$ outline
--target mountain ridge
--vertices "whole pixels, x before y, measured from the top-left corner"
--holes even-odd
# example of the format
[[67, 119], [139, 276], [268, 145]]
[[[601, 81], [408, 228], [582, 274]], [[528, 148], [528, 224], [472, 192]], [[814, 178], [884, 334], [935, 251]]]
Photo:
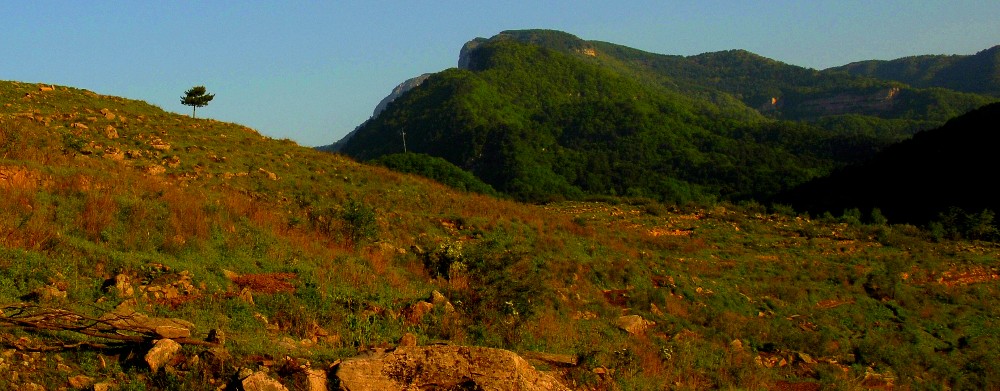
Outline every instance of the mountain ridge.
[[966, 92], [987, 94], [996, 97], [1000, 96], [1000, 44], [971, 55], [925, 55], [904, 57], [892, 60], [872, 60], [855, 62], [823, 70], [832, 73], [841, 72], [903, 82], [918, 87], [941, 87]]
[[[400, 133], [405, 131], [414, 151], [440, 157], [476, 175], [500, 191], [538, 200], [553, 196], [577, 198], [584, 194], [640, 194], [653, 197], [756, 197], [793, 185], [923, 130], [939, 125], [948, 119], [996, 99], [941, 89], [913, 89], [905, 84], [795, 67], [742, 50], [708, 53], [687, 57], [656, 54], [600, 41], [584, 41], [571, 34], [553, 30], [514, 30], [468, 41], [460, 51], [458, 67], [432, 75], [429, 83], [411, 91], [422, 97], [401, 96], [389, 116], [365, 123], [358, 131], [367, 135], [353, 137], [341, 151], [362, 160], [402, 151]], [[615, 180], [608, 169], [593, 169], [609, 159], [593, 153], [608, 148], [613, 156], [625, 156], [631, 170], [641, 172], [631, 179]], [[795, 147], [779, 145], [785, 141], [765, 134], [779, 132], [776, 127], [792, 134], [809, 132], [820, 146], [798, 141]], [[644, 138], [668, 151], [674, 161], [658, 159], [654, 150], [637, 154], [628, 151]], [[755, 138], [770, 137], [754, 154], [739, 153], [735, 136]], [[777, 169], [787, 181], [777, 184], [773, 175], [764, 174], [780, 161], [799, 161]], [[739, 166], [755, 167], [748, 170], [734, 166], [726, 156], [745, 155]], [[727, 162], [697, 167], [705, 158]], [[626, 146], [621, 132], [637, 134]], [[755, 156], [782, 155], [786, 157], [757, 161]], [[632, 91], [630, 98], [606, 86]], [[598, 132], [575, 130], [596, 126], [606, 127]], [[616, 118], [600, 118], [610, 112], [626, 113]], [[498, 139], [506, 143], [487, 145], [485, 141]], [[623, 118], [635, 114], [655, 119]], [[540, 151], [555, 151], [555, 155], [546, 157]]]

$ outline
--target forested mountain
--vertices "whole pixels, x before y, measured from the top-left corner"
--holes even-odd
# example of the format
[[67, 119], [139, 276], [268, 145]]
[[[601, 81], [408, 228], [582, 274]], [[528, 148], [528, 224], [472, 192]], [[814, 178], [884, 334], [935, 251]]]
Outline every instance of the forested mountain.
[[992, 179], [996, 176], [996, 147], [1000, 141], [996, 125], [1000, 120], [1000, 103], [993, 103], [949, 121], [943, 127], [919, 133], [912, 138], [884, 149], [871, 160], [836, 172], [830, 176], [812, 181], [777, 197], [775, 201], [790, 204], [797, 209], [816, 213], [857, 208], [867, 213], [876, 208], [891, 221], [922, 224], [941, 219], [962, 219], [979, 214], [986, 226], [992, 224], [993, 216], [991, 212], [1000, 211], [1000, 193]]
[[442, 158], [470, 172], [499, 191], [524, 200], [576, 198], [589, 194], [642, 196], [677, 202], [711, 198], [761, 198], [871, 156], [877, 149], [987, 103], [991, 98], [941, 89], [919, 90], [902, 84], [842, 74], [827, 74], [774, 61], [745, 51], [718, 52], [688, 57], [655, 54], [609, 43], [582, 40], [567, 33], [548, 30], [506, 31], [490, 39], [476, 39], [463, 46], [458, 67], [432, 75], [423, 83], [387, 106], [385, 112], [362, 125], [343, 145], [342, 152], [361, 159], [402, 152], [404, 131], [408, 150]]
[[857, 62], [824, 70], [828, 74], [845, 73], [882, 79], [899, 81], [915, 87], [938, 87], [967, 92], [1000, 96], [1000, 44], [972, 55], [927, 55], [906, 57], [888, 61], [874, 60]]

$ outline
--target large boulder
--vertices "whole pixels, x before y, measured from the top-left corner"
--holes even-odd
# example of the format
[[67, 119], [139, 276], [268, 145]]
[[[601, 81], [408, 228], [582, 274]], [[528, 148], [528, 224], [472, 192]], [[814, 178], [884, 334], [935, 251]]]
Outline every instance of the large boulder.
[[159, 339], [147, 353], [144, 358], [150, 368], [154, 373], [167, 364], [173, 357], [177, 353], [181, 350], [181, 345], [178, 343], [170, 339]]
[[270, 377], [265, 372], [254, 372], [253, 374], [242, 379], [239, 384], [243, 388], [238, 388], [247, 391], [289, 391], [286, 387], [276, 380]]
[[552, 376], [538, 371], [525, 360], [513, 352], [492, 348], [443, 345], [399, 348], [390, 352], [345, 360], [337, 368], [335, 374], [343, 391], [391, 390], [439, 390], [443, 389], [464, 390], [521, 390], [525, 391], [540, 390], [569, 390]]

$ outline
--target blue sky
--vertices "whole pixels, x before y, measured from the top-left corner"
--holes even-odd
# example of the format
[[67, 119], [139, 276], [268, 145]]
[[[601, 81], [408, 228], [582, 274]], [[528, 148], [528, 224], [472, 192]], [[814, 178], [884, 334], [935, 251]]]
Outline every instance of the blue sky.
[[0, 80], [51, 83], [147, 101], [169, 111], [190, 114], [189, 108], [178, 103], [185, 89], [203, 84], [217, 98], [199, 111], [199, 116], [248, 125], [269, 137], [291, 139], [305, 146], [325, 145], [337, 140], [371, 115], [373, 108], [397, 83], [414, 76], [456, 66], [460, 47], [471, 38], [492, 36], [507, 29], [544, 28], [566, 31], [584, 39], [612, 42], [655, 53], [687, 55], [730, 49], [743, 49], [790, 64], [820, 69], [866, 59], [888, 59], [921, 54], [972, 54], [1000, 43], [1000, 1], [955, 0], [951, 1], [894, 0], [864, 1], [583, 1], [486, 2], [466, 1], [73, 1], [0, 1], [4, 27], [0, 33]]

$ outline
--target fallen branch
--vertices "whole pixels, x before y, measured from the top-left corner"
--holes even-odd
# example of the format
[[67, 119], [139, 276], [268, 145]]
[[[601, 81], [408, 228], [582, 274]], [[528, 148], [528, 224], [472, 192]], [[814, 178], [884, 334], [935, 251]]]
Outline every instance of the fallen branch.
[[[0, 308], [0, 327], [6, 326], [35, 331], [67, 331], [120, 344], [150, 344], [157, 339], [171, 339], [181, 344], [208, 346], [220, 346], [216, 343], [190, 338], [190, 323], [179, 319], [150, 318], [138, 312], [109, 312], [97, 318], [63, 308], [51, 308], [30, 304], [23, 303]], [[48, 345], [40, 347], [30, 347], [23, 343], [19, 344], [15, 341], [11, 346], [38, 351], [76, 348], [82, 346], [98, 348], [107, 348], [112, 347], [104, 342], [85, 341], [69, 344]]]

